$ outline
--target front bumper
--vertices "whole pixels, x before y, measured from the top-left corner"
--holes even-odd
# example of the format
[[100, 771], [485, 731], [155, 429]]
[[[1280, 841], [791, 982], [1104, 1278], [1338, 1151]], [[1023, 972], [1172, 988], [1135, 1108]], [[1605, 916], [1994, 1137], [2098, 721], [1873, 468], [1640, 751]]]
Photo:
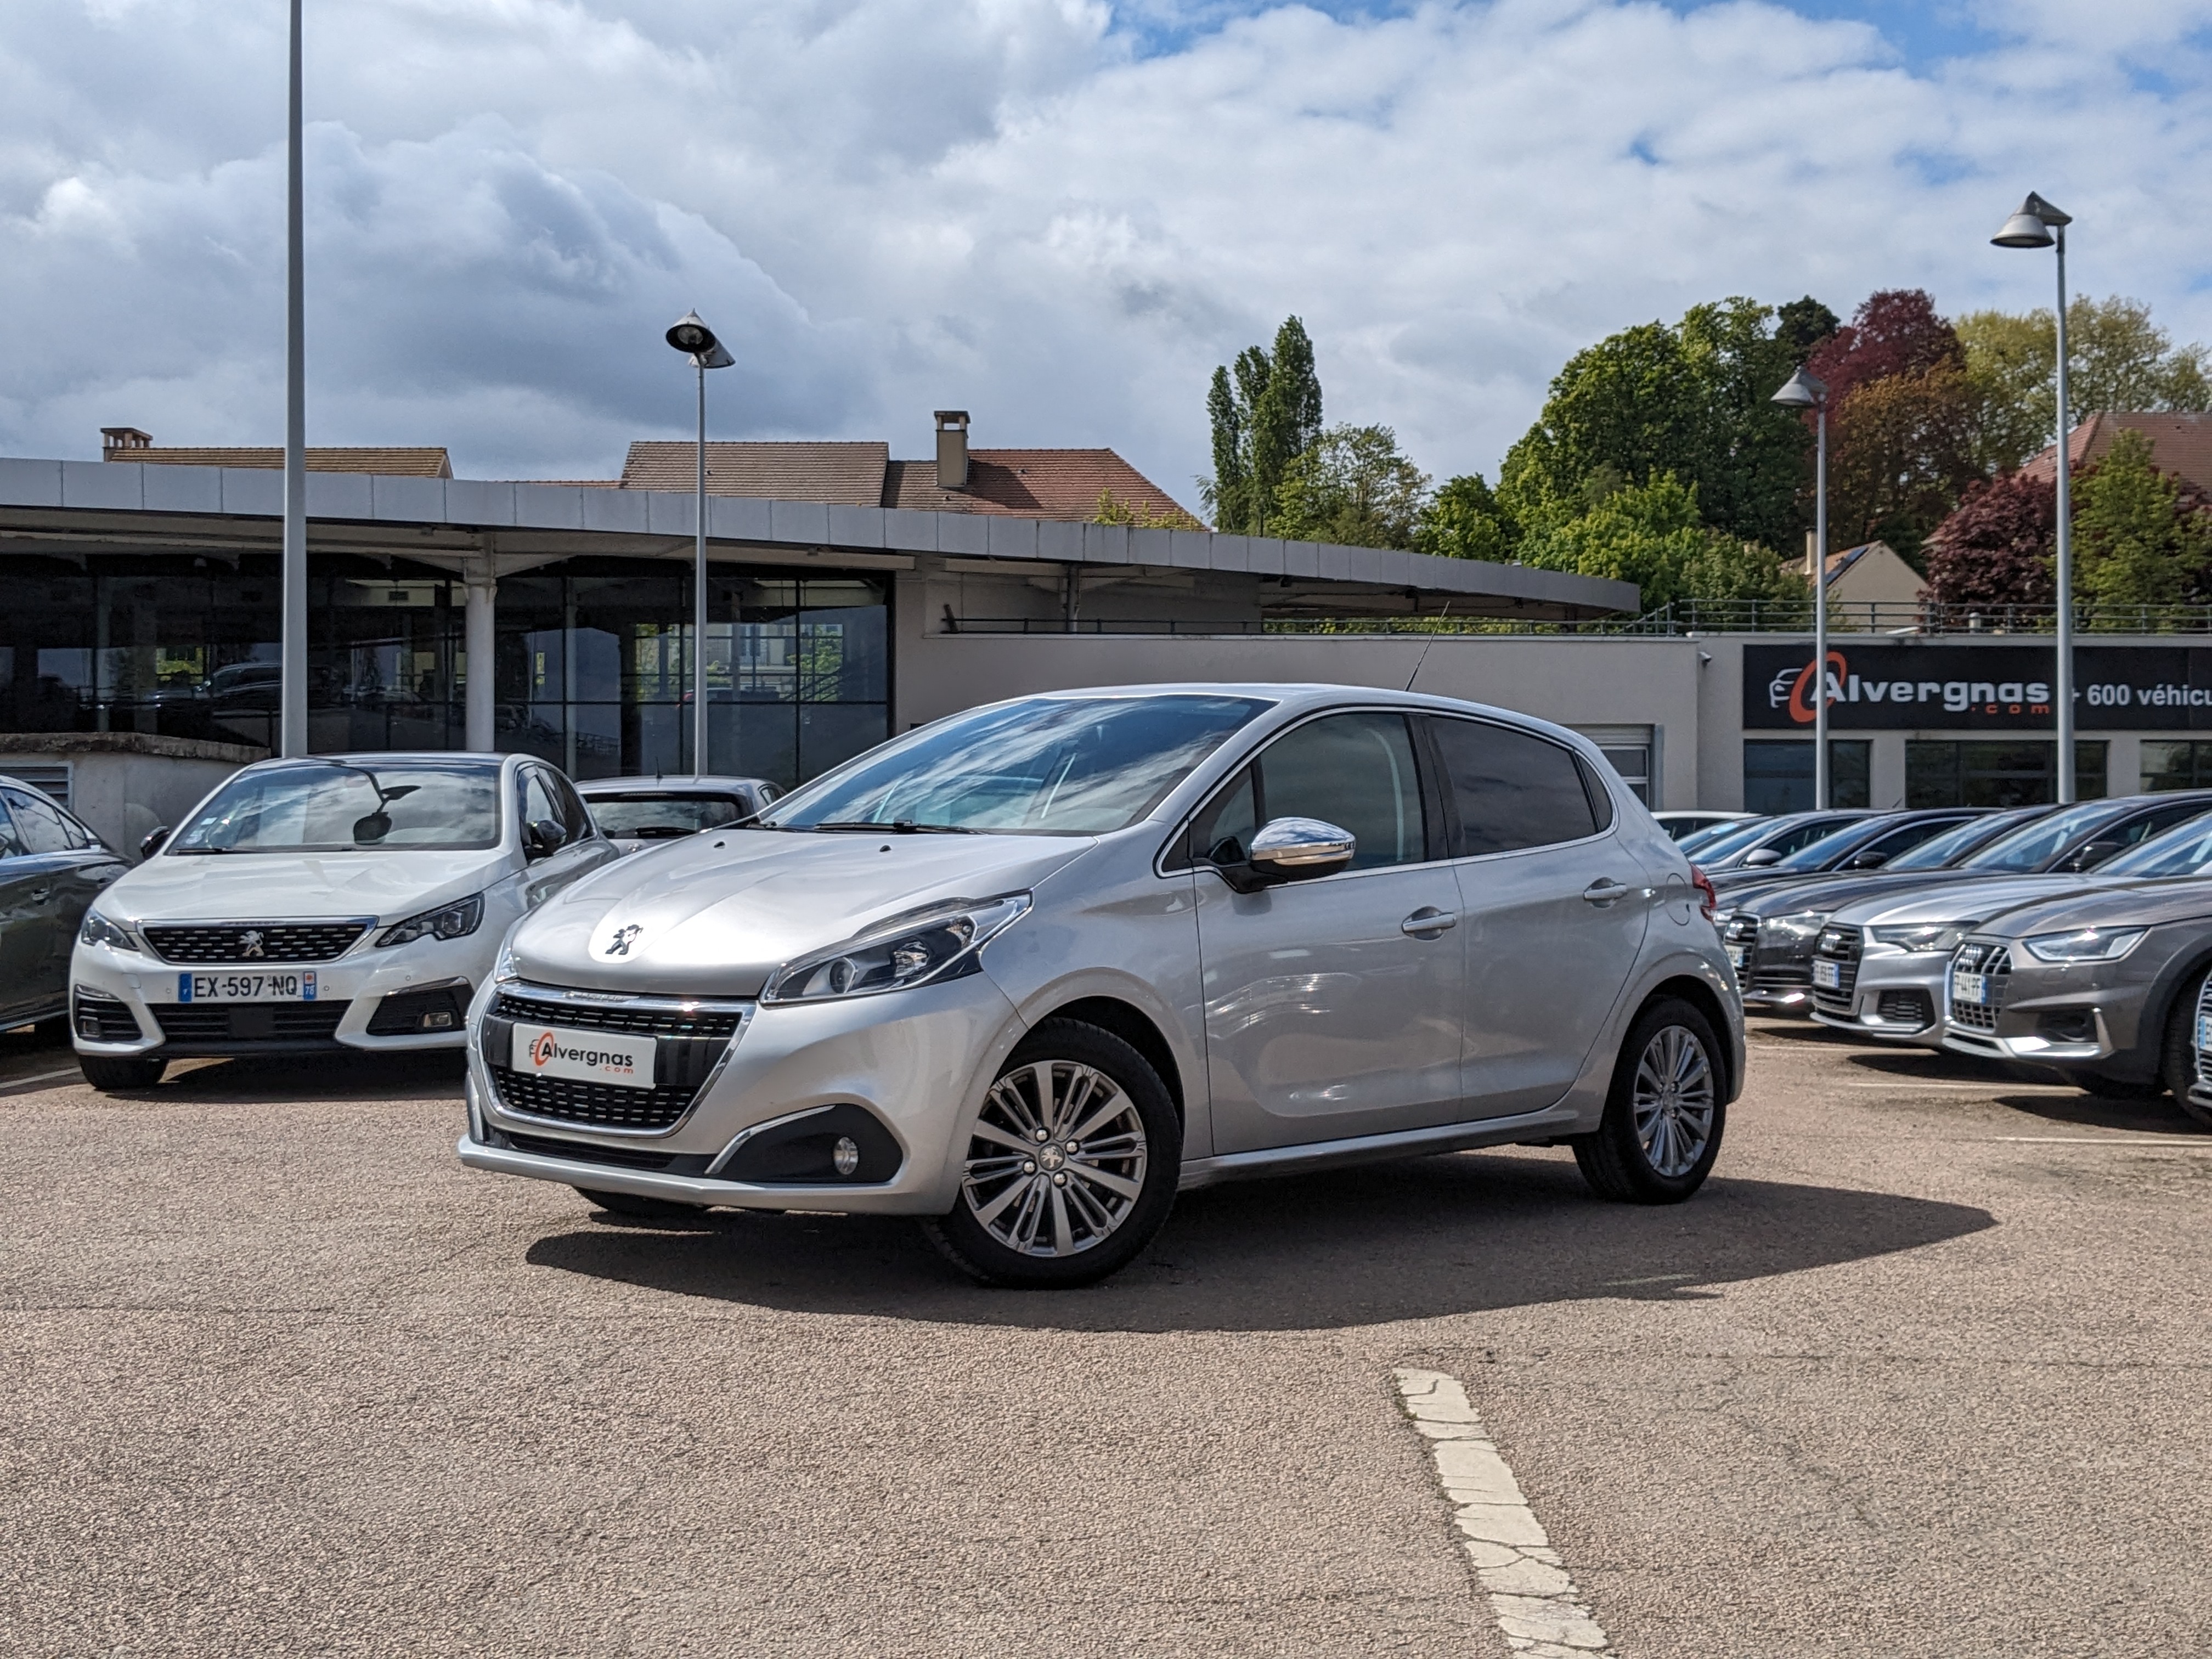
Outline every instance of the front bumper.
[[1814, 985], [1813, 1018], [1820, 1024], [1881, 1041], [1930, 1048], [1941, 1046], [1942, 1032], [1942, 1010], [1950, 959], [1947, 951], [1911, 952], [1879, 947], [1859, 956], [1848, 988], [1826, 988]]
[[[472, 1042], [469, 1056], [469, 1130], [455, 1149], [464, 1165], [492, 1172], [694, 1204], [777, 1210], [807, 1209], [878, 1213], [944, 1214], [956, 1200], [966, 1128], [982, 1091], [1022, 1030], [1016, 1009], [986, 973], [975, 973], [912, 990], [811, 1005], [754, 1007], [682, 1115], [665, 1129], [628, 1130], [514, 1109], [502, 1097], [482, 1046]], [[890, 1178], [830, 1182], [729, 1180], [720, 1173], [750, 1137], [811, 1114], [837, 1108], [858, 1108], [880, 1124], [896, 1145], [897, 1170]], [[500, 987], [486, 988], [471, 1017], [471, 1036], [483, 1028]]]
[[2157, 1055], [2134, 1055], [2143, 988], [2137, 984], [2098, 984], [2095, 969], [2106, 964], [2043, 965], [2014, 949], [2008, 969], [1998, 981], [1995, 1006], [1960, 1004], [1951, 1000], [1952, 986], [1946, 981], [1942, 1046], [1951, 1051], [1984, 1057], [2150, 1074], [2157, 1069]]
[[[466, 1041], [465, 1014], [475, 987], [488, 974], [500, 935], [488, 927], [460, 940], [427, 939], [380, 950], [367, 938], [335, 960], [319, 963], [176, 965], [148, 955], [78, 943], [71, 957], [72, 1035], [78, 1053], [139, 1057], [242, 1056], [356, 1050], [397, 1052], [458, 1048]], [[316, 994], [312, 1001], [248, 1004], [179, 1001], [180, 975], [264, 969], [314, 974]], [[372, 1024], [389, 1024], [410, 994], [422, 994], [414, 1006], [434, 1015], [449, 1005], [453, 1023], [442, 1028], [372, 1032]], [[283, 1010], [281, 1014], [216, 1021], [212, 1011], [228, 1008]], [[76, 1012], [89, 1002], [101, 1016], [87, 1021]]]

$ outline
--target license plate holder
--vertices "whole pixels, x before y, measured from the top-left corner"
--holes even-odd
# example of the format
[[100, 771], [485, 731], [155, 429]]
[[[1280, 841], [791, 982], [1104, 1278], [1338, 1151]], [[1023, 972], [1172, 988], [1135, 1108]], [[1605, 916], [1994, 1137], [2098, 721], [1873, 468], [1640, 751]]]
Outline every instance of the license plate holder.
[[1976, 1006], [1987, 1006], [1990, 1000], [1987, 977], [1982, 974], [1961, 971], [1954, 974], [1952, 994], [1954, 1000]]
[[311, 1002], [318, 1000], [317, 974], [313, 970], [292, 969], [202, 973], [181, 972], [176, 977], [174, 1001], [179, 1005], [204, 1003], [240, 1004]]
[[1828, 959], [1815, 959], [1812, 967], [1812, 981], [1816, 988], [1832, 990], [1840, 988], [1841, 978], [1840, 964]]
[[654, 1088], [657, 1046], [654, 1037], [518, 1023], [513, 1027], [508, 1062], [513, 1070], [521, 1074], [550, 1077], [641, 1090]]

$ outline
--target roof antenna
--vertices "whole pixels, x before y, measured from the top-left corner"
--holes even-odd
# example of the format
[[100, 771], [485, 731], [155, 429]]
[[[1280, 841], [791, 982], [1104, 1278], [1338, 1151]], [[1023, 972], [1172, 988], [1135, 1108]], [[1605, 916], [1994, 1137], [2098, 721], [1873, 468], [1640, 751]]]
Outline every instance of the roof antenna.
[[[1431, 632], [1429, 639], [1425, 644], [1413, 672], [1409, 677], [1404, 690], [1410, 693], [1425, 662], [1426, 657], [1437, 636], [1436, 632]], [[1437, 620], [1442, 621], [1448, 618], [1450, 601], [1447, 599]]]

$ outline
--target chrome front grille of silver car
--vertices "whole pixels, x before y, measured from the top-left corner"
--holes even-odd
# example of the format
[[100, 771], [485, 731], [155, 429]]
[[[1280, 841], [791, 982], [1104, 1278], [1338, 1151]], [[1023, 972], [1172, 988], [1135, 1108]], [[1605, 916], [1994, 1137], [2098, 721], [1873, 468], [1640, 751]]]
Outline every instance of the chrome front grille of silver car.
[[[754, 1007], [750, 1001], [596, 992], [516, 981], [501, 985], [481, 1024], [477, 1042], [501, 1107], [507, 1114], [549, 1124], [617, 1134], [664, 1135], [679, 1124], [726, 1065]], [[647, 1089], [518, 1073], [511, 1065], [514, 1027], [518, 1023], [653, 1036], [655, 1040], [655, 1087]]]
[[1813, 981], [1813, 999], [1816, 1007], [1831, 1013], [1848, 1013], [1853, 1011], [1856, 984], [1863, 945], [1860, 928], [1832, 925], [1823, 927], [1815, 945], [1815, 963], [1826, 961], [1836, 963], [1838, 982], [1833, 988], [1822, 985], [1816, 967]]
[[[1998, 942], [1969, 939], [1960, 945], [1953, 957], [1947, 993], [1951, 1023], [1966, 1030], [1994, 1032], [2002, 1005], [2012, 961], [2008, 948]], [[1956, 977], [1961, 972], [1982, 974], [1987, 982], [1988, 996], [1986, 1002], [1962, 1002], [1955, 994]]]

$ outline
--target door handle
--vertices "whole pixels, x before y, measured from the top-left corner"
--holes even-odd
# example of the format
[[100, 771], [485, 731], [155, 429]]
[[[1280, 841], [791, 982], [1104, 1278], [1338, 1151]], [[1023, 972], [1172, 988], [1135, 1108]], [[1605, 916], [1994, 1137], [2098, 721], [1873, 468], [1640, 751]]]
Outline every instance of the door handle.
[[1458, 919], [1456, 915], [1430, 907], [1424, 907], [1406, 918], [1401, 924], [1401, 932], [1412, 937], [1432, 939], [1455, 926]]
[[1627, 896], [1632, 890], [1610, 878], [1601, 878], [1584, 890], [1581, 896], [1593, 905], [1602, 907]]

